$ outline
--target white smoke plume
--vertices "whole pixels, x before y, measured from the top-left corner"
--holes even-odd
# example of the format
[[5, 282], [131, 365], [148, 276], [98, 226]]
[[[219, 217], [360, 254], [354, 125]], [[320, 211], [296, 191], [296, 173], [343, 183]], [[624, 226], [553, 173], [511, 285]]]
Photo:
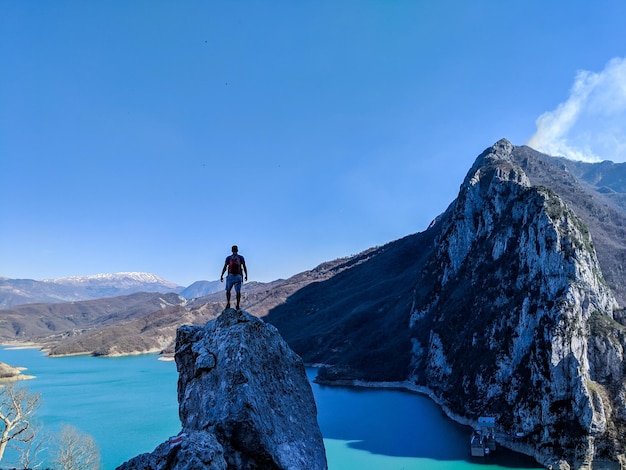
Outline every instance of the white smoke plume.
[[536, 121], [537, 131], [528, 141], [527, 145], [546, 154], [566, 157], [571, 159], [591, 162], [603, 160], [611, 160], [615, 162], [626, 162], [626, 58], [615, 58], [610, 60], [601, 72], [579, 71], [576, 75], [569, 97], [554, 110], [542, 114]]

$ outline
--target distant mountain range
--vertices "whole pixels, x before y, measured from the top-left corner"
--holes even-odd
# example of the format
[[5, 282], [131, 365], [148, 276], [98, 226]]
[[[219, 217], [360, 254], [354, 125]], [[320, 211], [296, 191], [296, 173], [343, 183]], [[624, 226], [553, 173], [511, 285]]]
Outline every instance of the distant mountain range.
[[178, 293], [182, 296], [187, 299], [192, 299], [202, 297], [223, 290], [224, 284], [219, 281], [211, 281], [201, 280], [193, 283]]
[[176, 293], [188, 299], [207, 295], [220, 289], [220, 281], [198, 281], [185, 288], [153, 274], [141, 272], [119, 272], [121, 273], [91, 275], [39, 280], [0, 278], [0, 308], [7, 308], [24, 304], [70, 302], [129, 295], [140, 292], [169, 293]]

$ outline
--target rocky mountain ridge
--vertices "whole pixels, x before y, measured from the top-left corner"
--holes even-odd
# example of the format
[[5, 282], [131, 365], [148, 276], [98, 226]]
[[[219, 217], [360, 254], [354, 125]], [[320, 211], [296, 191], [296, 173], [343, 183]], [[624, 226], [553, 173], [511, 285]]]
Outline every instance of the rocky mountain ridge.
[[[266, 319], [276, 325], [292, 347], [307, 361], [325, 363], [317, 380], [330, 384], [360, 381], [395, 381], [425, 388], [452, 416], [464, 422], [475, 423], [479, 415], [493, 414], [509, 436], [524, 436], [505, 443], [535, 457], [539, 462], [557, 468], [610, 468], [624, 464], [625, 428], [624, 352], [625, 342], [624, 312], [617, 299], [624, 299], [623, 240], [611, 238], [622, 231], [624, 212], [614, 200], [605, 200], [601, 191], [571, 174], [559, 159], [542, 155], [526, 147], [515, 147], [503, 139], [479, 156], [460, 188], [458, 199], [424, 232], [387, 244], [362, 264], [324, 282], [307, 286], [270, 312]], [[561, 198], [552, 187], [568, 195]], [[380, 272], [391, 279], [380, 279]]]
[[211, 281], [197, 281], [193, 283], [178, 293], [183, 297], [187, 299], [192, 299], [206, 296], [223, 290], [223, 285], [219, 280]]
[[482, 415], [495, 415], [508, 435], [522, 434], [518, 448], [531, 451], [537, 460], [546, 465], [584, 467], [601, 460], [623, 461], [626, 443], [621, 440], [626, 430], [624, 394], [624, 327], [615, 321], [613, 314], [619, 305], [603, 277], [590, 233], [583, 221], [551, 189], [533, 185], [512, 156], [515, 147], [502, 140], [478, 158], [462, 186], [456, 202], [450, 209], [436, 243], [437, 249], [422, 271], [422, 291], [416, 293], [410, 319], [412, 346], [410, 380], [427, 387], [454, 412], [475, 419]]
[[601, 162], [597, 163], [587, 163], [546, 156], [527, 147], [517, 147], [511, 154], [512, 161], [520, 167], [529, 179], [531, 185], [550, 188], [582, 219], [592, 235], [595, 248], [603, 275], [621, 306], [626, 306], [626, 290], [623, 286], [626, 282], [626, 183], [626, 163]]
[[128, 286], [133, 286], [138, 283], [145, 284], [162, 284], [167, 287], [172, 288], [180, 287], [175, 284], [165, 280], [161, 277], [151, 273], [141, 272], [119, 272], [117, 273], [101, 273], [92, 275], [78, 276], [72, 276], [49, 279], [42, 279], [41, 281], [47, 283], [51, 283], [73, 285], [81, 285], [92, 284], [98, 286], [104, 285], [121, 287]]

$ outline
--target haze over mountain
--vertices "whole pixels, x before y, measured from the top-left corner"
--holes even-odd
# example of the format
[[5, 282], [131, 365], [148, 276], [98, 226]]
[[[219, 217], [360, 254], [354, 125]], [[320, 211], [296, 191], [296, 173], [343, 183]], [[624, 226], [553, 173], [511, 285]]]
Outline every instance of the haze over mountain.
[[[505, 433], [524, 436], [509, 445], [529, 454], [545, 465], [583, 467], [593, 462], [625, 460], [626, 390], [624, 383], [626, 336], [624, 308], [626, 296], [625, 191], [626, 165], [609, 163], [583, 164], [541, 154], [527, 147], [515, 147], [504, 139], [480, 154], [460, 186], [459, 195], [428, 229], [350, 257], [325, 263], [310, 271], [267, 284], [251, 283], [244, 287], [244, 308], [274, 325], [305, 362], [322, 364], [319, 380], [329, 383], [350, 383], [355, 380], [393, 381], [410, 386], [421, 386], [453, 416], [471, 424], [484, 413], [497, 415]], [[171, 354], [175, 328], [186, 323], [202, 324], [224, 309], [223, 291], [189, 301], [175, 294], [123, 298], [107, 313], [108, 323], [98, 322], [102, 300], [89, 304], [28, 305], [2, 311], [1, 337], [7, 340], [35, 340], [57, 355], [74, 353], [119, 354], [160, 349]], [[132, 314], [123, 313], [131, 300], [137, 305]], [[142, 301], [152, 303], [152, 310], [139, 308]]]
[[39, 280], [25, 279], [11, 279], [0, 276], [0, 309], [30, 303], [50, 303], [89, 300], [107, 297], [121, 296], [141, 292], [179, 293], [186, 298], [200, 297], [215, 292], [221, 288], [219, 281], [198, 281], [187, 287], [180, 286], [151, 273], [135, 272], [122, 272], [118, 273], [107, 273], [92, 275]]
[[180, 295], [188, 299], [191, 299], [204, 296], [223, 290], [224, 284], [219, 281], [209, 281], [203, 280], [201, 281], [197, 281], [193, 283], [181, 291], [180, 290]]

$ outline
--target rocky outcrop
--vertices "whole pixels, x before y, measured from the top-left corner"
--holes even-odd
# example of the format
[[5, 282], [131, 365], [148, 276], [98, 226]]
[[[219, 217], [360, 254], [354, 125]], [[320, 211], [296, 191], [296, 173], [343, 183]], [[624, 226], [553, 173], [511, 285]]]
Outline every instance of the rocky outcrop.
[[314, 470], [327, 468], [323, 440], [317, 421], [317, 412], [311, 388], [301, 359], [287, 345], [274, 327], [246, 313], [229, 309], [204, 326], [184, 326], [178, 329], [176, 341], [176, 362], [179, 375], [178, 390], [179, 408], [182, 430], [179, 435], [158, 446], [153, 453], [140, 455], [120, 466], [119, 470], [144, 469], [265, 469]]
[[410, 320], [412, 343], [411, 380], [431, 389], [444, 405], [458, 415], [473, 419], [481, 415], [496, 415], [500, 427], [511, 436], [524, 435], [511, 443], [513, 447], [535, 456], [540, 463], [562, 467], [590, 468], [595, 460], [624, 461], [625, 443], [622, 437], [626, 428], [624, 357], [626, 329], [612, 317], [617, 303], [602, 276], [590, 234], [585, 225], [554, 192], [547, 188], [533, 186], [512, 156], [515, 148], [504, 139], [480, 155], [462, 185], [458, 198], [442, 219], [441, 233], [436, 242], [437, 249], [422, 272], [418, 284], [429, 287], [417, 290]]

